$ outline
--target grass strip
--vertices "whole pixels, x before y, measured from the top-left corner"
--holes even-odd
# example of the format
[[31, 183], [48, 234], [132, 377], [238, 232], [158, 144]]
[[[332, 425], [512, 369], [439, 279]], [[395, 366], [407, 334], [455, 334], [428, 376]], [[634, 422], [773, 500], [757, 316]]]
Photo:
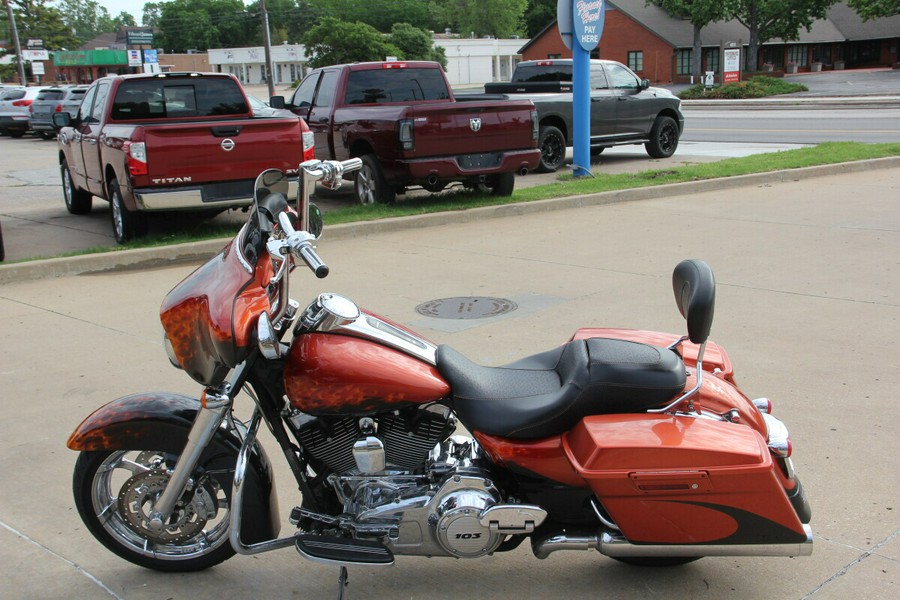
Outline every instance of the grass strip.
[[[566, 174], [560, 174], [557, 182], [518, 190], [508, 197], [496, 197], [473, 191], [461, 189], [437, 196], [429, 196], [400, 201], [391, 205], [350, 206], [324, 213], [325, 226], [330, 225], [475, 208], [661, 185], [744, 175], [896, 156], [900, 156], [900, 143], [868, 144], [853, 142], [828, 142], [812, 147], [721, 160], [714, 162], [632, 173], [614, 174], [599, 173], [594, 177], [576, 179]], [[233, 237], [236, 228], [201, 221], [180, 232], [148, 236], [119, 246], [97, 247], [69, 252], [56, 257], [75, 256], [140, 248], [148, 248], [220, 238]], [[35, 257], [9, 263], [43, 260], [51, 257]]]

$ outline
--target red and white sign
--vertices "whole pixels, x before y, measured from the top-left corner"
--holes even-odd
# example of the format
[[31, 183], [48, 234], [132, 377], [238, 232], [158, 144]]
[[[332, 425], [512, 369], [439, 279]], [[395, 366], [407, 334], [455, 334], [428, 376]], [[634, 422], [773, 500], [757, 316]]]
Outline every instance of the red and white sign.
[[723, 83], [740, 82], [740, 74], [741, 52], [740, 48], [724, 48], [723, 67]]

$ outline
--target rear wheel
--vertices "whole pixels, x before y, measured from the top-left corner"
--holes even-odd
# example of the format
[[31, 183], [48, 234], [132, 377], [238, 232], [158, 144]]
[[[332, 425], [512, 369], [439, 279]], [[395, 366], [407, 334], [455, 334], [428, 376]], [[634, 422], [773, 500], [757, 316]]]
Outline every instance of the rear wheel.
[[76, 187], [72, 179], [71, 173], [65, 159], [60, 165], [60, 170], [65, 204], [67, 209], [70, 214], [81, 215], [90, 213], [92, 205], [92, 195], [88, 192]]
[[541, 152], [540, 162], [537, 168], [537, 172], [547, 173], [556, 171], [564, 162], [566, 155], [566, 140], [559, 128], [552, 126], [542, 126], [540, 130], [538, 146]]
[[226, 469], [215, 469], [210, 465], [200, 465], [191, 478], [191, 485], [178, 501], [172, 514], [160, 531], [155, 531], [150, 524], [149, 512], [165, 487], [178, 456], [156, 451], [107, 451], [82, 452], [77, 459], [73, 481], [74, 499], [81, 518], [94, 536], [111, 551], [130, 562], [151, 569], [174, 572], [196, 571], [213, 566], [231, 557], [235, 553], [229, 541], [230, 507], [230, 475]]
[[678, 126], [673, 118], [659, 115], [656, 119], [651, 129], [650, 137], [650, 141], [645, 144], [645, 148], [649, 156], [653, 158], [667, 158], [673, 155], [677, 148], [679, 139]]
[[491, 188], [490, 194], [493, 196], [503, 197], [512, 195], [515, 184], [515, 173], [502, 173], [494, 176], [488, 181]]
[[119, 184], [115, 178], [109, 184], [109, 199], [111, 207], [111, 215], [113, 232], [117, 243], [123, 244], [135, 238], [144, 236], [147, 231], [147, 223], [146, 216], [140, 212], [127, 210], [124, 204]]
[[365, 205], [369, 205], [377, 203], [389, 204], [395, 201], [395, 189], [388, 185], [379, 161], [374, 154], [367, 154], [360, 157], [363, 164], [355, 176], [354, 187], [358, 203]]

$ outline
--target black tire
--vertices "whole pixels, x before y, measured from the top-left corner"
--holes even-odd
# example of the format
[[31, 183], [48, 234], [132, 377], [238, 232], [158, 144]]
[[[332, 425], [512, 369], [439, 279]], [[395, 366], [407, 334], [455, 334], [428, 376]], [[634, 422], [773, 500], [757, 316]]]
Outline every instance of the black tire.
[[123, 244], [133, 239], [144, 236], [147, 231], [147, 224], [146, 215], [140, 212], [127, 210], [124, 204], [119, 184], [115, 178], [109, 184], [109, 198], [111, 209], [112, 230], [117, 243]]
[[9, 131], [9, 133], [10, 137], [18, 139], [18, 138], [22, 138], [25, 134], [26, 132], [23, 130], [12, 130], [14, 131]]
[[[227, 465], [208, 464], [209, 472], [216, 471], [218, 475], [204, 476], [202, 465], [192, 477], [195, 482], [194, 490], [180, 502], [161, 533], [155, 534], [146, 528], [148, 507], [153, 497], [158, 496], [167, 477], [166, 469], [170, 469], [178, 457], [160, 451], [83, 451], [77, 459], [73, 479], [74, 500], [81, 518], [92, 534], [108, 549], [122, 558], [145, 568], [169, 572], [186, 572], [202, 570], [222, 562], [236, 554], [229, 541], [231, 477], [220, 473], [227, 470]], [[198, 510], [204, 510], [207, 516], [200, 516]]]
[[658, 116], [651, 129], [650, 136], [650, 141], [645, 144], [645, 148], [649, 156], [653, 158], [667, 158], [672, 156], [675, 152], [677, 148], [679, 140], [679, 133], [677, 123], [671, 117], [663, 116]]
[[377, 157], [373, 154], [367, 154], [360, 157], [363, 164], [354, 178], [354, 188], [357, 200], [361, 205], [369, 205], [377, 203], [386, 204], [394, 203], [395, 197], [395, 188], [388, 184]]
[[607, 147], [591, 147], [590, 150], [590, 155], [593, 156], [598, 156], [602, 154], [603, 152]]
[[565, 137], [557, 127], [551, 126], [542, 126], [540, 129], [538, 146], [541, 152], [541, 157], [536, 171], [543, 173], [555, 172], [565, 161], [567, 147]]
[[492, 177], [490, 181], [491, 191], [492, 196], [504, 197], [512, 195], [515, 185], [515, 173], [502, 173]]
[[671, 567], [680, 566], [698, 560], [703, 557], [613, 557], [615, 560], [631, 566], [648, 567]]
[[5, 248], [3, 243], [2, 230], [2, 226], [0, 226], [0, 262], [4, 261], [5, 259]]
[[87, 214], [91, 211], [92, 205], [92, 195], [88, 192], [76, 187], [72, 178], [65, 158], [60, 165], [60, 171], [61, 175], [64, 199], [67, 210], [70, 214], [79, 215]]
[[50, 132], [43, 131], [39, 132], [40, 137], [45, 140], [51, 140], [56, 139], [56, 134]]

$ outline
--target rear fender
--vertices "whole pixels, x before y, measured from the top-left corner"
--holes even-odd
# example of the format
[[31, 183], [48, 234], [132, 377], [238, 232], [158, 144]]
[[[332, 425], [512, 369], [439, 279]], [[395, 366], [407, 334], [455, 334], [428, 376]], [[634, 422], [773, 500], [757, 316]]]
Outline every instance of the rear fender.
[[[77, 451], [127, 450], [155, 450], [179, 454], [183, 451], [193, 422], [202, 405], [198, 399], [171, 393], [152, 392], [129, 395], [112, 401], [93, 412], [76, 428], [67, 441], [68, 448]], [[244, 509], [241, 527], [243, 540], [248, 544], [276, 538], [280, 528], [277, 497], [271, 463], [259, 443], [255, 442], [250, 457], [248, 471], [243, 489]], [[202, 463], [214, 456], [220, 458], [225, 454], [233, 466], [236, 461], [242, 442], [239, 433], [223, 425], [216, 433], [213, 440], [201, 458]]]

